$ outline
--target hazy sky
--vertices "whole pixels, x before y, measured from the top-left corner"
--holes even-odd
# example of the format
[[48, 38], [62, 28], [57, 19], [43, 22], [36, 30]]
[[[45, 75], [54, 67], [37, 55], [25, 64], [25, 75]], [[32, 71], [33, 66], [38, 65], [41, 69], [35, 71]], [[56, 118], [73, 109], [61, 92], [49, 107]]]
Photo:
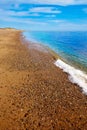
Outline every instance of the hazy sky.
[[72, 30], [79, 31], [86, 31], [87, 29], [87, 0], [3, 0], [1, 1], [0, 2], [0, 27], [14, 27], [19, 29], [32, 30], [62, 30], [67, 31], [69, 30], [74, 31]]

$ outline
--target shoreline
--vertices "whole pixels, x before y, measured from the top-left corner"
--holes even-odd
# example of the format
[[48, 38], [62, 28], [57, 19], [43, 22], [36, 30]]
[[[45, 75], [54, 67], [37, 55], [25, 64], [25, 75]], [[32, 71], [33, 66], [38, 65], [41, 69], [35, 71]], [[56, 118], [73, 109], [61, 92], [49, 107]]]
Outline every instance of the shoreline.
[[[72, 58], [72, 54], [68, 60], [68, 55], [64, 55], [63, 53], [63, 55], [59, 52], [58, 52], [56, 48], [49, 45], [49, 43], [52, 43], [50, 42], [49, 41], [45, 43], [44, 41], [46, 40], [42, 41], [44, 40], [37, 41], [39, 40], [35, 40], [35, 37], [33, 40], [33, 35], [35, 35], [35, 33], [32, 34], [32, 32], [24, 32], [24, 34], [27, 38], [28, 40], [38, 44], [38, 43], [43, 45], [49, 47], [47, 48], [52, 48], [50, 49], [55, 51], [53, 52], [56, 52], [57, 55], [61, 57], [59, 58], [68, 64], [76, 68], [77, 69], [78, 69], [87, 73], [87, 65], [85, 61], [86, 61], [86, 60], [82, 62], [80, 62], [84, 59], [79, 60], [78, 57], [78, 55], [76, 59], [74, 58], [76, 57]], [[38, 39], [37, 37], [36, 39]], [[29, 35], [29, 33], [30, 33], [30, 34]], [[36, 33], [36, 35], [37, 35], [37, 34]], [[38, 37], [39, 37], [39, 36], [38, 35]], [[40, 42], [41, 42], [42, 43], [40, 43]], [[77, 51], [78, 51], [78, 50], [77, 49]]]
[[44, 130], [55, 129], [53, 130], [64, 129], [66, 130], [71, 129], [76, 130], [80, 129], [82, 130], [86, 130], [87, 126], [87, 96], [82, 93], [80, 88], [76, 85], [69, 82], [68, 77], [69, 76], [65, 73], [59, 68], [54, 65], [55, 59], [50, 52], [49, 50], [47, 54], [46, 52], [38, 49], [29, 42], [25, 41], [24, 45], [20, 40], [21, 32], [21, 31], [14, 30], [10, 29], [8, 30], [4, 29], [0, 30], [0, 130], [5, 130], [5, 129], [9, 130], [13, 129], [14, 130], [26, 130], [24, 129], [30, 130], [34, 129], [39, 130]]
[[[76, 86], [79, 86], [83, 93], [87, 95], [87, 82], [86, 84], [87, 78], [87, 74], [83, 69], [82, 71], [79, 67], [78, 69], [77, 66], [72, 66], [72, 64], [66, 63], [64, 59], [62, 58], [64, 57], [60, 57], [56, 52], [51, 49], [53, 48], [50, 48], [47, 46], [41, 43], [34, 42], [30, 41], [32, 40], [28, 41], [29, 40], [26, 36], [25, 34], [24, 37], [25, 41], [29, 42], [35, 45], [36, 47], [37, 45], [37, 48], [40, 46], [50, 52], [50, 53], [54, 58], [55, 62], [54, 60], [54, 65], [55, 65], [60, 68], [63, 72], [68, 74], [68, 78], [71, 83], [76, 84], [78, 85]], [[43, 52], [43, 49], [42, 50]]]
[[[60, 56], [53, 50], [47, 46], [40, 43], [37, 43], [37, 42], [33, 42], [31, 40], [27, 39], [27, 37], [22, 33], [22, 36], [23, 36], [22, 41], [23, 43], [27, 43], [28, 44], [31, 43], [34, 48], [36, 47], [36, 50], [38, 47], [41, 47], [42, 49], [41, 51], [46, 50], [45, 52], [47, 52], [50, 53], [54, 58], [55, 62], [59, 57], [61, 59]], [[39, 50], [40, 51], [40, 50]]]

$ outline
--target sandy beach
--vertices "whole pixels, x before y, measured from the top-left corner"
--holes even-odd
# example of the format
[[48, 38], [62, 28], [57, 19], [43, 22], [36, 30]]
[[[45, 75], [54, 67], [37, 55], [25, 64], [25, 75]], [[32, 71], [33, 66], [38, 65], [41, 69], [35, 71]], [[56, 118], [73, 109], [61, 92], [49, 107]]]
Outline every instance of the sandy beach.
[[87, 95], [83, 94], [81, 90], [77, 85], [70, 83], [68, 79], [68, 75], [65, 73], [60, 69], [53, 64], [56, 60], [56, 56], [48, 49], [40, 45], [36, 44], [30, 43], [23, 38], [22, 33], [21, 31], [14, 29], [0, 29], [0, 130], [87, 130]]

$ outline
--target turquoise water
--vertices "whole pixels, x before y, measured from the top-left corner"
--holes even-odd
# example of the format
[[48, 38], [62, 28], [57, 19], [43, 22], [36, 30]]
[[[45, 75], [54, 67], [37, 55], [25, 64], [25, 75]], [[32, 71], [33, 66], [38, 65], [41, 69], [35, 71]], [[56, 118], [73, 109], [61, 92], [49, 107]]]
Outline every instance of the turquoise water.
[[24, 34], [27, 38], [28, 39], [34, 42], [40, 43], [51, 48], [53, 50], [67, 63], [83, 70], [86, 72], [87, 72], [87, 32], [59, 32], [55, 31], [49, 32], [36, 31], [34, 32], [25, 32]]

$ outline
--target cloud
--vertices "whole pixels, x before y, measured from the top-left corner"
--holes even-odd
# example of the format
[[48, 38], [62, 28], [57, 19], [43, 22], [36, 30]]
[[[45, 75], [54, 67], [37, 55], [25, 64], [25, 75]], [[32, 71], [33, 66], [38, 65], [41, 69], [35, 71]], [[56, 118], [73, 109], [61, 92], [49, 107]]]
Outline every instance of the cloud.
[[32, 0], [31, 4], [33, 2], [34, 3], [43, 4], [47, 4], [51, 5], [52, 4], [53, 5], [57, 5], [55, 4], [60, 5], [68, 5], [74, 2], [72, 1], [74, 0]]
[[19, 11], [19, 12], [8, 10], [0, 9], [0, 16], [4, 15], [5, 16], [23, 16], [28, 15], [28, 12], [26, 11]]
[[[47, 23], [45, 22], [40, 21], [42, 20], [37, 19], [29, 18], [29, 16], [35, 16], [36, 17], [40, 15], [37, 13], [29, 13], [29, 11], [21, 11], [23, 12], [19, 11], [20, 12], [12, 11], [8, 10], [0, 9], [0, 20], [6, 22], [12, 22], [13, 23], [14, 22], [19, 23], [23, 23], [24, 25], [27, 24], [34, 24], [38, 25], [36, 24], [40, 25], [38, 24], [43, 25]], [[20, 17], [22, 16], [26, 16], [26, 18]]]
[[54, 14], [49, 15], [51, 14], [47, 15], [44, 16], [47, 18], [53, 18], [57, 16]]
[[[3, 14], [3, 16], [7, 16], [10, 17], [8, 16], [15, 17], [24, 17], [22, 16], [27, 17], [38, 17], [42, 15], [44, 15], [40, 13], [45, 13], [44, 17], [55, 17], [57, 13], [58, 14], [62, 12], [60, 10], [56, 10], [56, 8], [52, 7], [34, 7], [32, 8], [28, 9], [30, 10], [24, 11], [26, 10], [22, 11], [18, 11], [17, 9], [17, 12], [14, 8], [14, 10], [6, 9], [0, 9], [0, 18]], [[50, 16], [47, 16], [48, 15]]]
[[40, 15], [37, 13], [29, 13], [29, 11], [17, 11], [19, 12], [15, 11], [9, 10], [0, 9], [0, 16], [4, 15], [2, 16], [9, 16], [7, 17], [14, 16], [12, 17], [16, 16], [14, 17], [23, 16], [27, 16], [27, 17], [31, 16], [35, 16], [35, 17]]
[[[19, 19], [19, 18], [10, 17], [6, 16], [6, 17], [2, 16], [1, 18], [0, 16], [0, 21], [7, 23], [8, 27], [9, 25], [13, 27], [13, 26], [19, 29], [21, 25], [21, 29], [27, 29], [35, 31], [35, 30], [40, 31], [51, 31], [49, 30], [53, 31], [51, 30], [56, 31], [87, 31], [87, 24], [84, 20], [82, 23], [75, 24], [77, 23], [70, 22], [67, 20], [59, 20], [61, 19], [49, 20], [48, 18], [47, 22], [45, 19], [45, 21], [38, 19], [34, 20], [36, 19], [24, 18], [26, 19], [22, 18]], [[17, 23], [17, 27], [16, 25]]]
[[56, 23], [65, 23], [66, 21], [67, 20], [62, 20], [54, 19], [56, 20], [51, 20], [50, 22], [55, 24]]
[[19, 18], [6, 17], [2, 17], [1, 19], [0, 17], [0, 20], [7, 22], [15, 23], [16, 21], [16, 23], [25, 24], [32, 25], [30, 24], [35, 25], [33, 24], [38, 25], [46, 25], [48, 23], [37, 20], [35, 20], [27, 18], [26, 19], [22, 18], [19, 19]]
[[[78, 19], [70, 19], [72, 17], [67, 17], [66, 11], [65, 9], [65, 13], [63, 9], [62, 8], [64, 7], [61, 7], [61, 10], [58, 10], [58, 7], [54, 5], [63, 5], [61, 6], [69, 5], [84, 4], [85, 2], [85, 6], [87, 4], [87, 0], [13, 0], [4, 0], [0, 2], [0, 21], [2, 21], [1, 25], [1, 27], [4, 23], [6, 24], [10, 25], [10, 24], [15, 26], [15, 22], [19, 27], [21, 24], [21, 27], [25, 28], [25, 26], [27, 26], [32, 29], [32, 28], [35, 29], [40, 30], [38, 29], [46, 30], [44, 29], [53, 30], [87, 30], [87, 26], [86, 22], [83, 22], [80, 20], [82, 16]], [[22, 3], [34, 4], [33, 5], [27, 6]], [[81, 11], [85, 11], [83, 12], [87, 13], [87, 8], [85, 8]], [[74, 22], [74, 23], [68, 22], [70, 21]], [[6, 4], [2, 6], [1, 6], [2, 4]], [[67, 20], [62, 20], [65, 18]], [[35, 5], [36, 2], [37, 5]], [[63, 11], [63, 12], [61, 11], [62, 9]], [[78, 21], [78, 24], [75, 23], [77, 23]], [[77, 20], [77, 22], [75, 21]], [[3, 24], [3, 20], [4, 22]], [[24, 5], [21, 5], [22, 4]], [[43, 5], [40, 5], [41, 4]], [[58, 19], [59, 18], [61, 19]], [[81, 23], [83, 24], [80, 24]]]
[[63, 6], [68, 5], [72, 5], [83, 4], [87, 4], [87, 0], [13, 0], [15, 1], [11, 0], [4, 0], [0, 3], [2, 4], [6, 4], [4, 3], [11, 4], [18, 4], [16, 3], [21, 4], [25, 4], [23, 3], [28, 4], [43, 4], [56, 5], [62, 5]]
[[61, 11], [59, 10], [55, 10], [55, 8], [53, 7], [34, 7], [36, 8], [32, 8], [28, 11], [31, 12], [43, 13], [47, 13], [56, 14], [61, 13]]

